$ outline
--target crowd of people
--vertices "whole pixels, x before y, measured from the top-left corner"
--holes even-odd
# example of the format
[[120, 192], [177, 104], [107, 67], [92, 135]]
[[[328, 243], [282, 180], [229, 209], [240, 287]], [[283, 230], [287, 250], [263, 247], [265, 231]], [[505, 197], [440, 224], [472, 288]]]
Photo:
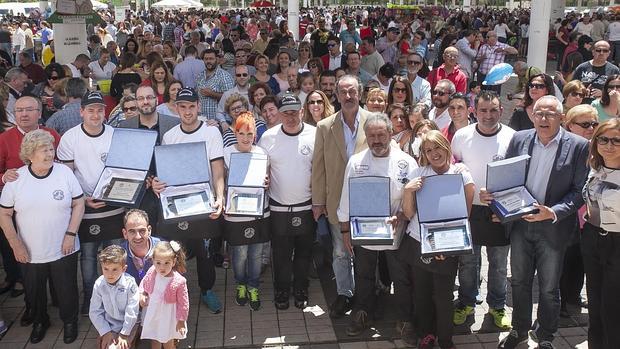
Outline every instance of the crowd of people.
[[[230, 265], [235, 279], [235, 304], [257, 311], [266, 306], [259, 289], [264, 270], [273, 271], [275, 308], [307, 307], [309, 278], [326, 270], [315, 265], [331, 263], [337, 294], [328, 315], [339, 319], [351, 310], [348, 336], [362, 335], [381, 311], [377, 295], [391, 292], [398, 305], [396, 331], [406, 344], [420, 348], [454, 348], [453, 327], [464, 324], [483, 300], [480, 295], [482, 246], [488, 259], [487, 310], [497, 328], [509, 332], [497, 347], [514, 348], [531, 337], [541, 349], [552, 349], [559, 318], [587, 306], [589, 348], [620, 348], [620, 303], [616, 295], [620, 292], [620, 118], [620, 17], [610, 14], [580, 15], [571, 13], [550, 27], [558, 71], [551, 76], [519, 59], [528, 53], [529, 11], [481, 9], [470, 12], [429, 7], [415, 13], [376, 7], [340, 7], [329, 9], [301, 9], [298, 41], [290, 31], [283, 9], [203, 10], [128, 13], [123, 20], [102, 12], [105, 23], [88, 26], [88, 50], [64, 66], [55, 62], [53, 26], [40, 19], [7, 16], [0, 30], [0, 63], [4, 81], [0, 86], [0, 186], [0, 251], [6, 275], [0, 293], [25, 294], [21, 326], [32, 326], [31, 343], [42, 342], [49, 326], [47, 288], [64, 324], [63, 341], [70, 344], [77, 338], [80, 315], [88, 316], [99, 334], [99, 348], [129, 348], [139, 339], [152, 340], [152, 348], [171, 348], [186, 335], [189, 306], [186, 259], [195, 258], [201, 299], [212, 313], [222, 312], [221, 296], [214, 293], [215, 267]], [[152, 163], [145, 183], [147, 190], [138, 207], [127, 209], [92, 198], [115, 133], [120, 128], [157, 131], [157, 145], [205, 143], [214, 201], [212, 214], [176, 223], [163, 221], [158, 198], [168, 187]], [[461, 175], [474, 252], [423, 258], [416, 194], [424, 187], [426, 176]], [[366, 246], [353, 242], [349, 211], [349, 180], [364, 176], [389, 177], [390, 223], [394, 232], [392, 244]], [[490, 208], [494, 194], [486, 190], [488, 163], [529, 154], [525, 186], [536, 200], [536, 212], [504, 225]], [[260, 217], [225, 214], [228, 173], [234, 153], [249, 153], [269, 158], [264, 209]], [[520, 83], [508, 95], [516, 107], [508, 123], [502, 125], [502, 85], [482, 84], [494, 67], [509, 60]], [[512, 316], [506, 314], [508, 262], [511, 268]], [[538, 311], [532, 324], [533, 277], [538, 276]], [[82, 278], [82, 298], [78, 290], [78, 262]], [[35, 50], [34, 37], [41, 37], [42, 51]], [[318, 260], [317, 247], [329, 253]], [[585, 274], [587, 300], [581, 297]], [[0, 321], [0, 334], [7, 331], [6, 323]], [[452, 294], [458, 279], [458, 297]]]

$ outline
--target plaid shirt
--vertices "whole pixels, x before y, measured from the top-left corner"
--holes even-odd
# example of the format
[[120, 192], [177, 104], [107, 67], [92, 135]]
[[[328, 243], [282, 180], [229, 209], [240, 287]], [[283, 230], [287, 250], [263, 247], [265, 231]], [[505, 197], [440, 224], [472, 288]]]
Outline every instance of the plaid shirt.
[[206, 77], [207, 71], [206, 71], [197, 78], [196, 83], [196, 89], [200, 97], [201, 111], [201, 115], [208, 119], [216, 119], [217, 109], [219, 100], [209, 97], [203, 96], [200, 92], [201, 89], [208, 88], [215, 92], [222, 93], [233, 88], [234, 86], [234, 81], [231, 75], [218, 66], [213, 74], [208, 78]]
[[63, 135], [67, 131], [72, 128], [82, 123], [82, 118], [80, 112], [81, 105], [81, 101], [79, 100], [72, 102], [64, 105], [62, 109], [54, 113], [46, 122], [46, 127], [53, 129], [58, 132], [59, 135]]
[[478, 71], [486, 76], [492, 67], [496, 65], [504, 62], [505, 56], [505, 52], [496, 52], [494, 51], [500, 48], [505, 49], [509, 47], [509, 45], [502, 43], [498, 42], [493, 46], [489, 46], [487, 43], [481, 46], [475, 59], [480, 62]]

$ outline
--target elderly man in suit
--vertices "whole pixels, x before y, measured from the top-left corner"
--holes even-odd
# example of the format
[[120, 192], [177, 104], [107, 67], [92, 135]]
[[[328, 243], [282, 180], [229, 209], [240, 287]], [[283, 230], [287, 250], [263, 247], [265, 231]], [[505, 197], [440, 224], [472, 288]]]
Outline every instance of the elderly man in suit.
[[[512, 251], [511, 258], [513, 300], [512, 332], [499, 343], [498, 348], [511, 349], [528, 340], [528, 332], [532, 324], [532, 290], [534, 274], [538, 275], [539, 289], [538, 326], [530, 332], [530, 337], [536, 341], [540, 349], [554, 349], [552, 342], [557, 329], [560, 309], [559, 281], [568, 237], [577, 226], [577, 209], [584, 204], [581, 192], [587, 177], [588, 141], [561, 128], [562, 104], [555, 96], [544, 96], [535, 103], [533, 113], [534, 129], [516, 132], [507, 148], [506, 158], [529, 154], [531, 158], [528, 167], [526, 187], [537, 201], [538, 213], [528, 214], [508, 226]], [[480, 199], [487, 203], [491, 197], [486, 191], [481, 190]]]
[[333, 268], [336, 279], [338, 297], [330, 308], [330, 316], [337, 318], [342, 316], [352, 308], [352, 298], [354, 291], [354, 284], [351, 255], [344, 245], [344, 235], [351, 233], [341, 231], [337, 215], [346, 165], [351, 156], [367, 148], [365, 133], [362, 128], [369, 113], [363, 109], [359, 105], [363, 87], [357, 76], [345, 75], [337, 82], [336, 91], [338, 100], [341, 105], [341, 111], [319, 122], [317, 126], [312, 167], [312, 198], [314, 218], [318, 220], [321, 215], [327, 216], [332, 234], [333, 248]]

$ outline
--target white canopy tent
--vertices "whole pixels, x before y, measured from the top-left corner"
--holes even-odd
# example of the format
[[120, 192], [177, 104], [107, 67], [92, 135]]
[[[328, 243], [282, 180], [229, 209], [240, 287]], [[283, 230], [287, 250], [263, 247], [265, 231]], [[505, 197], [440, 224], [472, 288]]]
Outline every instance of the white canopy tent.
[[163, 0], [149, 5], [154, 8], [165, 9], [176, 9], [183, 8], [181, 9], [194, 8], [201, 8], [204, 6], [199, 1], [189, 0]]

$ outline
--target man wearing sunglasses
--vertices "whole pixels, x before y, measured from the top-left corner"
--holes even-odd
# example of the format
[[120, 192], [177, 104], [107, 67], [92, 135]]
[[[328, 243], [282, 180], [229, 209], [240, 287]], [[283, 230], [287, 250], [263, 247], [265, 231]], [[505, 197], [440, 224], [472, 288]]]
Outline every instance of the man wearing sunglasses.
[[217, 120], [227, 120], [227, 123], [221, 123], [222, 131], [226, 131], [229, 127], [228, 122], [232, 122], [232, 119], [226, 114], [225, 109], [225, 103], [228, 98], [235, 93], [239, 94], [249, 100], [248, 94], [249, 88], [250, 73], [248, 69], [247, 65], [238, 65], [234, 67], [234, 72], [233, 77], [235, 81], [234, 87], [224, 92], [218, 103], [217, 112]]
[[444, 79], [439, 81], [435, 87], [431, 90], [433, 107], [429, 113], [429, 119], [435, 122], [440, 130], [441, 130], [449, 126], [451, 120], [448, 109], [450, 98], [450, 96], [456, 92], [454, 84], [450, 80]]
[[62, 109], [54, 113], [46, 122], [46, 127], [53, 129], [61, 136], [70, 129], [78, 125], [82, 122], [80, 111], [82, 96], [86, 95], [87, 89], [84, 79], [76, 78], [70, 78], [67, 82], [65, 89], [68, 101], [63, 107]]
[[610, 45], [606, 40], [596, 41], [593, 47], [593, 59], [582, 63], [575, 70], [573, 76], [573, 80], [579, 80], [589, 89], [589, 96], [584, 101], [584, 103], [590, 103], [593, 99], [601, 97], [604, 84], [608, 76], [616, 74], [620, 74], [620, 69], [612, 63], [607, 61], [610, 54]]
[[409, 81], [411, 82], [413, 95], [413, 104], [422, 103], [426, 104], [430, 108], [432, 104], [431, 99], [431, 85], [427, 80], [419, 76], [418, 73], [424, 63], [422, 56], [419, 53], [415, 52], [409, 54], [407, 58], [407, 76]]

